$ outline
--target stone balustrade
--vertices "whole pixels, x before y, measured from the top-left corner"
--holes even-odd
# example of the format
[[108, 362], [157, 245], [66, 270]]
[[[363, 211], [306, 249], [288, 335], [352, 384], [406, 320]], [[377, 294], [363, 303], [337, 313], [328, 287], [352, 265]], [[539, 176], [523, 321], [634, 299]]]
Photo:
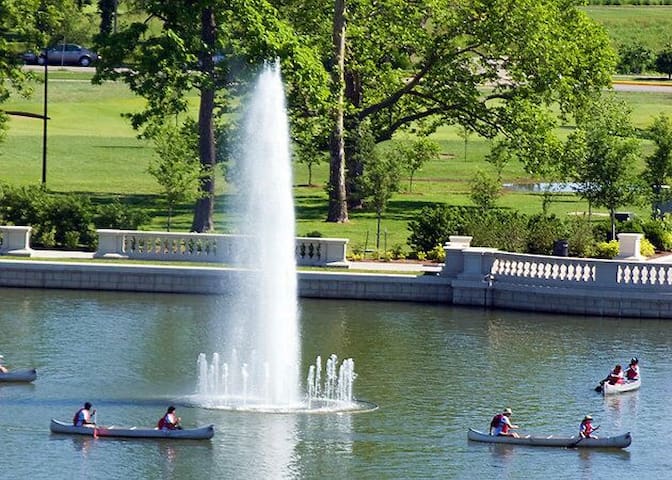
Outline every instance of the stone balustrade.
[[[101, 258], [123, 258], [151, 260], [211, 262], [218, 263], [232, 263], [234, 259], [233, 254], [236, 250], [236, 242], [245, 241], [245, 237], [240, 235], [162, 232], [101, 229], [98, 233], [98, 249], [94, 257]], [[295, 249], [297, 266], [347, 266], [346, 254], [348, 239], [327, 238], [297, 237]]]

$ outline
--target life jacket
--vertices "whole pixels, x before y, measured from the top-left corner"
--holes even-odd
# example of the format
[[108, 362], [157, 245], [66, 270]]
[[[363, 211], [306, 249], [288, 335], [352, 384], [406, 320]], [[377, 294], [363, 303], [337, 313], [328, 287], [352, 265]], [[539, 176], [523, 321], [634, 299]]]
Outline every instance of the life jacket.
[[177, 427], [169, 418], [170, 414], [166, 413], [159, 421], [157, 425], [157, 428], [161, 430], [162, 429], [173, 430], [177, 428]]
[[630, 366], [626, 371], [626, 378], [629, 380], [633, 380], [637, 379], [639, 375], [637, 369], [638, 368]]
[[502, 420], [504, 416], [503, 414], [496, 414], [492, 419], [490, 423], [490, 429], [495, 429], [499, 427], [502, 422]]
[[77, 426], [78, 422], [80, 418], [80, 413], [81, 415], [84, 409], [85, 408], [80, 408], [75, 414], [73, 418], [73, 426]]
[[591, 422], [589, 421], [584, 420], [583, 422], [582, 420], [580, 427], [580, 431], [584, 436], [589, 437], [592, 433], [594, 431], [594, 427], [593, 427]]

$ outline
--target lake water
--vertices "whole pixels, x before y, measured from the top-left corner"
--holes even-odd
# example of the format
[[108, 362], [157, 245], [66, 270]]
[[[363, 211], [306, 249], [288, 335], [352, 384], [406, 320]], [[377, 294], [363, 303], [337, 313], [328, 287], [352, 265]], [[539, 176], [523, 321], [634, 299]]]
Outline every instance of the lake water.
[[[301, 300], [302, 360], [306, 371], [317, 355], [355, 358], [355, 397], [378, 404], [375, 412], [352, 414], [274, 414], [231, 412], [190, 407], [181, 400], [195, 391], [197, 354], [221, 350], [226, 343], [226, 320], [219, 315], [226, 297], [9, 289], [0, 289], [0, 351], [13, 366], [37, 366], [39, 378], [31, 385], [0, 385], [0, 435], [3, 447], [1, 479], [373, 479], [582, 478], [667, 478], [672, 462], [669, 456], [672, 383], [672, 322], [570, 317], [398, 303]], [[492, 415], [510, 405], [515, 421], [525, 433], [574, 435], [584, 414], [591, 413], [603, 436], [632, 431], [634, 444], [625, 451], [594, 451], [486, 445], [466, 441], [468, 427], [486, 429]], [[49, 434], [50, 417], [68, 420], [87, 399], [97, 408], [99, 424], [154, 425], [169, 403], [175, 403], [185, 426], [215, 423], [216, 435], [211, 441], [120, 440], [83, 438]], [[640, 358], [643, 377], [642, 390], [605, 400], [592, 389], [617, 361], [626, 363], [633, 354]]]

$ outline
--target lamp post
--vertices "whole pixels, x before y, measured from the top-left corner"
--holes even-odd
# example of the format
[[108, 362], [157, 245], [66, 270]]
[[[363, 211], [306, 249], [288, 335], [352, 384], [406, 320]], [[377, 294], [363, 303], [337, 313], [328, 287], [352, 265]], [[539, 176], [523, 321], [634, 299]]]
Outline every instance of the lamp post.
[[43, 110], [43, 126], [42, 159], [42, 185], [46, 187], [47, 161], [47, 122], [48, 118], [47, 113], [48, 79], [48, 49], [45, 49], [44, 74], [44, 87]]

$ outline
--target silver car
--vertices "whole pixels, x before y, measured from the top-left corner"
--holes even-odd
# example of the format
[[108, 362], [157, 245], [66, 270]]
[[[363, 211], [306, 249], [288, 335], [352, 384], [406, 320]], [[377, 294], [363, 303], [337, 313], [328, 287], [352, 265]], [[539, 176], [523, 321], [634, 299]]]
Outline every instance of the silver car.
[[49, 64], [58, 65], [77, 65], [85, 67], [91, 65], [92, 62], [96, 61], [99, 57], [96, 53], [81, 46], [76, 44], [60, 44], [41, 52], [37, 59], [38, 65], [43, 65], [48, 58]]

